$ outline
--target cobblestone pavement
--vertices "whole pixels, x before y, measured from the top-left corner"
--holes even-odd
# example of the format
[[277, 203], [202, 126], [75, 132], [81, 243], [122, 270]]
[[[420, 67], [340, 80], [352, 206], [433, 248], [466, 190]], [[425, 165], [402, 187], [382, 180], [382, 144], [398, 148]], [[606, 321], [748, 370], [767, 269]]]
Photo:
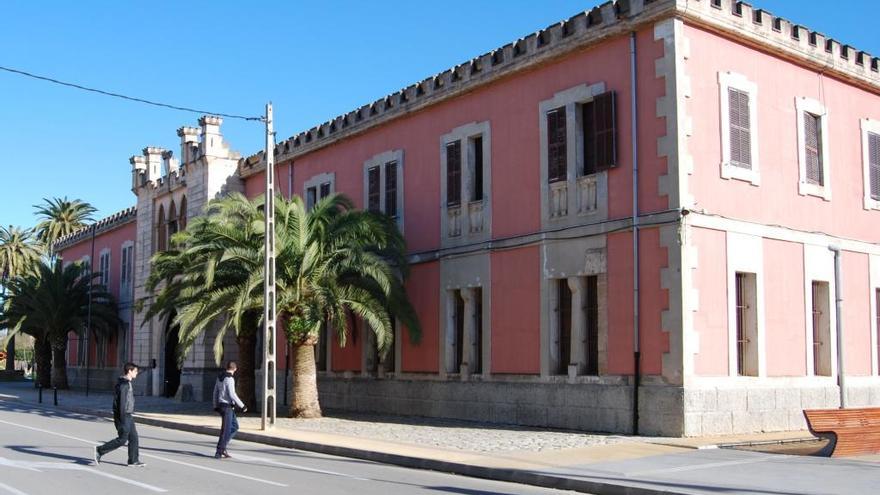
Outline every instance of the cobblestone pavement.
[[[537, 452], [586, 447], [640, 440], [619, 435], [597, 434], [560, 430], [552, 430], [444, 419], [371, 414], [353, 414], [325, 410], [326, 417], [318, 419], [299, 419], [283, 418], [285, 406], [279, 405], [277, 426], [304, 431], [364, 438], [408, 444], [481, 453], [514, 451]], [[182, 402], [161, 397], [137, 396], [136, 411], [140, 413], [172, 414], [214, 416], [209, 403], [199, 402]], [[88, 398], [82, 391], [60, 391], [59, 402], [62, 406], [110, 411], [112, 406], [112, 396], [104, 392], [92, 392]], [[30, 383], [0, 383], [0, 394], [18, 395], [29, 401], [36, 401], [36, 392]], [[249, 413], [239, 418], [243, 427], [258, 427], [260, 416]], [[44, 392], [43, 404], [52, 404], [52, 391], [48, 390]]]

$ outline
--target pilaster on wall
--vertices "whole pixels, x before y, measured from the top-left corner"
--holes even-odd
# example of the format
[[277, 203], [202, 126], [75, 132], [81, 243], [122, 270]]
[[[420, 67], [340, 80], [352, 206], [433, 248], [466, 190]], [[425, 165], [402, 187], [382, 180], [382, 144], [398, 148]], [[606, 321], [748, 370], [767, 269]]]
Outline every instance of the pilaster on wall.
[[[655, 61], [655, 76], [665, 80], [665, 94], [656, 100], [656, 115], [666, 121], [666, 134], [657, 139], [657, 156], [666, 159], [667, 173], [659, 177], [658, 189], [661, 195], [667, 196], [669, 209], [691, 209], [695, 201], [689, 189], [689, 179], [693, 171], [693, 159], [689, 151], [689, 144], [692, 134], [692, 120], [688, 113], [688, 107], [691, 94], [691, 82], [686, 70], [690, 51], [689, 40], [684, 36], [683, 23], [680, 19], [672, 18], [654, 24], [654, 39], [664, 44], [664, 55]], [[698, 337], [693, 327], [693, 312], [698, 308], [698, 295], [693, 286], [692, 273], [696, 267], [697, 257], [695, 249], [689, 242], [689, 229], [683, 216], [680, 224], [661, 227], [661, 245], [667, 249], [668, 262], [667, 267], [661, 270], [661, 288], [668, 290], [669, 302], [668, 308], [662, 312], [662, 330], [669, 334], [669, 352], [663, 355], [663, 379], [669, 383], [683, 385], [689, 375], [693, 375], [693, 357], [699, 348]]]

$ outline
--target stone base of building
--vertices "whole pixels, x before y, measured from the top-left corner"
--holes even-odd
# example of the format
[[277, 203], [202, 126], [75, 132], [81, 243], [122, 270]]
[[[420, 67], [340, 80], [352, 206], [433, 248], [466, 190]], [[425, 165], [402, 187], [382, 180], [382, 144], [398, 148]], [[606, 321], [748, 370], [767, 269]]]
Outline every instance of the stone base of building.
[[[803, 430], [808, 429], [803, 414], [804, 409], [838, 408], [840, 404], [840, 388], [829, 378], [805, 379], [799, 378], [787, 380], [770, 378], [750, 383], [748, 378], [736, 383], [694, 387], [684, 389], [684, 436], [699, 436]], [[867, 378], [853, 380], [853, 384], [847, 383], [847, 407], [880, 406], [880, 380]]]
[[[107, 392], [113, 390], [120, 374], [120, 369], [116, 367], [111, 368], [91, 368], [88, 372], [88, 384], [90, 390]], [[84, 390], [86, 387], [86, 367], [68, 367], [67, 372], [68, 386], [73, 389], [80, 389]]]
[[[473, 380], [469, 381], [425, 379], [377, 379], [369, 377], [321, 376], [319, 380], [319, 391], [322, 408], [345, 411], [432, 417], [528, 426], [626, 434], [633, 433], [632, 395], [634, 390], [628, 380], [621, 379], [614, 383], [589, 382], [571, 383], [564, 379], [543, 380], [533, 377], [521, 380]], [[640, 388], [640, 407], [639, 432], [644, 435], [660, 435], [679, 436], [683, 433], [681, 388], [662, 385], [647, 385]]]

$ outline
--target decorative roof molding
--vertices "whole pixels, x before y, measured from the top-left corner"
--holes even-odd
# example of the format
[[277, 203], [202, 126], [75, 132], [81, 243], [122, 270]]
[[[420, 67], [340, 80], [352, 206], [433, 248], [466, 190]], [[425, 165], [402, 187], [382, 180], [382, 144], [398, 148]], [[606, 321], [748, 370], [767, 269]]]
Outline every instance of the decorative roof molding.
[[57, 252], [70, 247], [91, 236], [91, 232], [93, 227], [95, 228], [95, 235], [99, 235], [108, 231], [113, 230], [121, 226], [136, 220], [137, 216], [137, 210], [135, 206], [132, 206], [102, 219], [92, 225], [87, 226], [60, 238], [55, 242], [54, 247], [55, 251]]
[[[880, 93], [880, 59], [812, 31], [743, 2], [732, 0], [612, 0], [559, 22], [409, 86], [366, 105], [295, 135], [275, 145], [276, 163], [292, 159], [437, 103], [472, 91], [484, 85], [630, 31], [663, 18], [675, 16], [737, 40], [780, 55], [793, 61], [836, 76], [870, 91]], [[263, 150], [239, 161], [239, 173], [243, 178], [264, 169]]]

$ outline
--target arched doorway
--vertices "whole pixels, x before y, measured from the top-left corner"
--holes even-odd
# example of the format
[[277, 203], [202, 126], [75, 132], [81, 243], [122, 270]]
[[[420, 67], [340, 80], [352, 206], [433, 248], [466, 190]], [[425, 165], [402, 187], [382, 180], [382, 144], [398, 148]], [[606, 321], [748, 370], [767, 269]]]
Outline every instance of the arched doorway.
[[165, 331], [164, 362], [164, 379], [163, 396], [168, 397], [174, 397], [180, 385], [181, 373], [178, 362], [179, 326], [171, 326], [174, 319], [175, 315], [171, 315], [168, 320]]

